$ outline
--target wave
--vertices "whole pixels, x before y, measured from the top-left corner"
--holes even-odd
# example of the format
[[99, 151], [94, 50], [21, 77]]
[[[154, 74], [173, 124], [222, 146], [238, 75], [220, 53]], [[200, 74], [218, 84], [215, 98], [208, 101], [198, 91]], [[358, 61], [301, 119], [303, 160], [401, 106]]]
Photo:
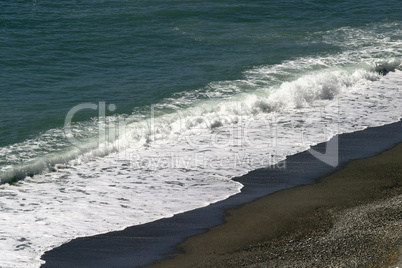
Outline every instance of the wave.
[[[228, 125], [240, 124], [249, 118], [262, 113], [290, 113], [297, 109], [312, 107], [346, 94], [357, 92], [368, 83], [380, 79], [381, 75], [401, 68], [402, 44], [400, 38], [402, 31], [399, 23], [384, 24], [372, 25], [360, 29], [347, 27], [321, 32], [316, 32], [306, 36], [305, 42], [321, 42], [341, 48], [340, 52], [287, 60], [279, 64], [253, 67], [243, 72], [243, 78], [236, 80], [212, 82], [205, 87], [192, 91], [184, 91], [151, 106], [148, 111], [138, 111], [134, 114], [100, 117], [87, 122], [75, 123], [69, 126], [69, 134], [65, 128], [52, 129], [33, 139], [0, 148], [0, 183], [15, 182], [27, 176], [53, 171], [85, 162], [130, 148], [142, 150], [155, 146], [165, 145], [188, 136], [211, 132]], [[79, 140], [72, 144], [71, 140]]]
[[[67, 136], [65, 130], [53, 130], [34, 141], [27, 142], [23, 145], [14, 145], [8, 148], [2, 148], [2, 150], [16, 150], [15, 147], [26, 147], [31, 143], [35, 143], [39, 147], [46, 147], [40, 152], [44, 155], [29, 155], [26, 163], [14, 165], [1, 173], [0, 178], [2, 183], [12, 183], [29, 176], [45, 172], [49, 172], [84, 162], [129, 148], [135, 147], [141, 150], [154, 146], [158, 146], [180, 140], [189, 135], [197, 135], [208, 132], [220, 127], [240, 123], [260, 113], [281, 113], [312, 106], [317, 101], [331, 100], [340, 95], [356, 91], [371, 81], [379, 80], [381, 72], [393, 70], [400, 65], [395, 61], [380, 63], [372, 70], [357, 69], [353, 71], [345, 69], [336, 68], [318, 71], [312, 74], [306, 74], [291, 82], [284, 82], [277, 86], [260, 87], [252, 92], [239, 93], [223, 99], [213, 99], [200, 101], [193, 103], [193, 107], [179, 109], [174, 112], [164, 114], [157, 110], [166, 107], [162, 105], [153, 107], [151, 113], [160, 115], [139, 119], [128, 116], [117, 116], [95, 119], [85, 125], [68, 126], [70, 130]], [[70, 146], [68, 142], [72, 136], [78, 136], [83, 140]], [[57, 134], [55, 140], [43, 139], [51, 134]], [[56, 145], [65, 149], [54, 152]], [[98, 135], [90, 137], [92, 133], [97, 131]], [[10, 155], [16, 159], [20, 155]]]

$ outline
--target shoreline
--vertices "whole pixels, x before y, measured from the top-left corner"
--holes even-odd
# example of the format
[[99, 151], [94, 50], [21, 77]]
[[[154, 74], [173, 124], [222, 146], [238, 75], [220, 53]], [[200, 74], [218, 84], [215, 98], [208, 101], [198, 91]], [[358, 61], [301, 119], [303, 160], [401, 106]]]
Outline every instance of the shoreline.
[[402, 142], [396, 146], [376, 156], [352, 161], [343, 168], [323, 178], [316, 184], [306, 185], [280, 191], [261, 198], [235, 209], [229, 210], [224, 224], [212, 228], [205, 233], [188, 239], [178, 246], [184, 253], [172, 255], [173, 259], [163, 261], [147, 267], [314, 267], [338, 267], [342, 265], [372, 267], [396, 267], [395, 263], [401, 260], [402, 240], [402, 162]]
[[[191, 237], [202, 234], [216, 226], [221, 226], [228, 210], [236, 208], [265, 196], [270, 196], [275, 192], [302, 185], [315, 185], [318, 179], [329, 175], [338, 170], [342, 169], [344, 165], [353, 160], [377, 155], [401, 142], [402, 121], [378, 127], [374, 127], [351, 133], [346, 133], [336, 136], [339, 140], [339, 164], [336, 168], [329, 166], [314, 157], [307, 151], [290, 156], [286, 160], [286, 170], [282, 170], [269, 168], [254, 170], [243, 176], [234, 179], [244, 185], [241, 193], [205, 207], [175, 215], [170, 218], [165, 218], [141, 225], [132, 226], [120, 231], [111, 232], [90, 237], [77, 238], [61, 246], [46, 252], [41, 258], [47, 262], [40, 267], [109, 267], [113, 266], [126, 267], [141, 267], [160, 261], [181, 252], [176, 246]], [[316, 151], [325, 151], [326, 142], [312, 147]]]

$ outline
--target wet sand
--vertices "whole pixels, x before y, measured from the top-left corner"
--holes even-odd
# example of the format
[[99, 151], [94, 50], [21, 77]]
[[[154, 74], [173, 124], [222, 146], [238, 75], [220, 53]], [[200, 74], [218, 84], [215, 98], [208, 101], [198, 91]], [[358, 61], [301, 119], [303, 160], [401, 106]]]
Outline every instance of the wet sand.
[[[348, 240], [343, 241], [345, 245], [334, 242], [335, 248], [325, 245], [320, 249], [308, 243], [318, 239], [335, 224], [335, 218], [346, 209], [383, 199], [400, 193], [399, 185], [401, 180], [400, 149], [394, 149], [391, 156], [373, 158], [376, 160], [355, 160], [374, 156], [402, 142], [402, 121], [391, 124], [336, 136], [331, 141], [337, 140], [339, 144], [338, 156], [339, 164], [335, 167], [327, 165], [307, 151], [290, 156], [284, 161], [285, 169], [270, 167], [254, 170], [242, 176], [233, 179], [243, 184], [242, 192], [229, 198], [202, 208], [186, 212], [152, 222], [129, 227], [123, 230], [87, 237], [78, 238], [45, 253], [41, 258], [47, 262], [41, 267], [140, 267], [161, 261], [160, 267], [224, 267], [259, 264], [263, 267], [286, 266], [282, 261], [292, 260], [299, 261], [318, 259], [315, 266], [323, 266], [321, 256], [332, 261], [341, 260], [338, 256], [346, 256], [345, 252], [356, 255], [364, 245], [381, 245], [371, 238], [373, 235], [361, 234], [368, 239], [350, 246]], [[386, 254], [381, 254], [375, 249], [374, 259], [398, 259], [398, 254], [392, 245], [388, 248], [381, 246]], [[312, 147], [316, 151], [325, 152], [327, 143], [322, 143]], [[342, 175], [337, 179], [332, 176], [318, 181], [335, 172]], [[339, 255], [325, 255], [326, 250], [333, 251]], [[162, 261], [173, 256], [177, 256], [174, 260]], [[355, 238], [346, 231], [347, 237]], [[353, 246], [357, 251], [348, 250]], [[313, 251], [303, 251], [310, 247]], [[289, 241], [299, 241], [297, 244]], [[376, 237], [383, 237], [374, 233]], [[180, 254], [184, 250], [187, 254]]]
[[163, 261], [151, 267], [321, 267], [397, 267], [396, 263], [401, 260], [402, 230], [402, 143], [378, 156], [353, 161], [334, 173], [321, 179], [319, 183], [280, 191], [234, 209], [228, 211], [224, 224], [215, 227], [203, 234], [189, 238], [178, 246], [184, 253], [171, 255], [172, 259]]

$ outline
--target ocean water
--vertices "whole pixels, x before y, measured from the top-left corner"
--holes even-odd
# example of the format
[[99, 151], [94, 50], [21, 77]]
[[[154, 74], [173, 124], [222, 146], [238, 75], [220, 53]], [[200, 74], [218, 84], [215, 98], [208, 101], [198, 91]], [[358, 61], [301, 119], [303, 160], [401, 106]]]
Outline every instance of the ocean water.
[[[402, 6], [400, 1], [234, 1], [100, 1], [1, 1], [0, 18], [0, 230], [0, 267], [39, 267], [42, 253], [77, 237], [97, 234], [151, 221], [210, 204], [239, 193], [242, 185], [230, 179], [260, 167], [287, 168], [274, 165], [292, 154], [308, 149], [311, 145], [326, 141], [338, 133], [350, 132], [399, 121], [402, 117]], [[336, 166], [335, 159], [327, 163]]]

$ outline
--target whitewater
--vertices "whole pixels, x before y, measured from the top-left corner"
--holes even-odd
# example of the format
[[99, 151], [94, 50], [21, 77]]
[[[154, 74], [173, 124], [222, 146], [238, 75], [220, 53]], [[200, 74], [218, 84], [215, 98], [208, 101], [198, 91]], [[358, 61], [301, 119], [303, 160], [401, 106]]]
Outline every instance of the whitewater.
[[[0, 226], [0, 267], [39, 267], [43, 262], [40, 258], [44, 252], [78, 237], [94, 235], [152, 221], [211, 204], [241, 192], [242, 185], [230, 179], [262, 167], [287, 168], [276, 164], [288, 156], [308, 149], [313, 145], [327, 141], [335, 135], [396, 122], [402, 119], [402, 73], [401, 68], [402, 40], [383, 35], [385, 24], [375, 29], [369, 27], [362, 29], [346, 27], [320, 33], [321, 41], [344, 47], [344, 52], [296, 58], [274, 65], [257, 66], [244, 72], [242, 79], [211, 82], [208, 86], [197, 91], [184, 91], [133, 114], [107, 115], [108, 111], [118, 110], [118, 106], [106, 101], [77, 104], [76, 108], [99, 110], [99, 117], [83, 122], [74, 122], [74, 114], [66, 115], [65, 127], [51, 129], [34, 138], [0, 148], [0, 207], [1, 211]], [[402, 36], [400, 31], [393, 30], [392, 36]]]

